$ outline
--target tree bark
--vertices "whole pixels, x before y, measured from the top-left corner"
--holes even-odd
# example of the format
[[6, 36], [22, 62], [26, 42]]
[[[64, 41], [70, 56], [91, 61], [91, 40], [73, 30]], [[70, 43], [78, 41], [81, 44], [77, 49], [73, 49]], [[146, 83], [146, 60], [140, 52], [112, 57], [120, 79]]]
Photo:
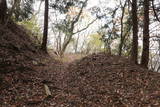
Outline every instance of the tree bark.
[[5, 24], [6, 16], [7, 8], [7, 4], [6, 0], [0, 0], [0, 24]]
[[142, 67], [148, 68], [149, 56], [149, 0], [144, 0], [144, 21], [143, 36], [143, 47], [142, 56], [141, 63]]
[[48, 31], [48, 15], [49, 11], [48, 6], [49, 5], [48, 0], [45, 0], [45, 7], [44, 20], [44, 28], [43, 35], [43, 39], [41, 47], [42, 51], [47, 52], [47, 45]]
[[124, 34], [124, 29], [123, 24], [124, 26], [123, 21], [125, 13], [125, 9], [127, 2], [127, 0], [126, 0], [124, 5], [123, 7], [121, 3], [122, 15], [120, 21], [121, 19], [121, 29], [120, 40], [119, 49], [119, 53], [118, 53], [120, 57], [122, 54], [122, 50], [124, 43], [124, 37], [122, 36], [124, 36], [123, 32]]
[[60, 53], [60, 56], [63, 57], [65, 51], [72, 38], [73, 34], [72, 31], [73, 33], [73, 29], [70, 34], [69, 34], [67, 39], [63, 44], [62, 49]]
[[137, 62], [138, 56], [138, 27], [137, 12], [137, 0], [132, 0], [132, 18], [133, 30], [133, 34], [132, 47], [131, 60], [136, 64], [138, 64], [138, 60]]
[[74, 34], [78, 33], [88, 28], [94, 21], [88, 24], [88, 26], [80, 30], [75, 33], [74, 32], [75, 25], [79, 20], [82, 14], [83, 10], [85, 6], [88, 1], [89, 0], [85, 0], [81, 8], [80, 9], [80, 10], [78, 14], [75, 18], [71, 23], [71, 24], [68, 29], [69, 34], [67, 36], [66, 42], [65, 40], [62, 46], [62, 49], [60, 53], [60, 56], [63, 57], [63, 55], [72, 38]]

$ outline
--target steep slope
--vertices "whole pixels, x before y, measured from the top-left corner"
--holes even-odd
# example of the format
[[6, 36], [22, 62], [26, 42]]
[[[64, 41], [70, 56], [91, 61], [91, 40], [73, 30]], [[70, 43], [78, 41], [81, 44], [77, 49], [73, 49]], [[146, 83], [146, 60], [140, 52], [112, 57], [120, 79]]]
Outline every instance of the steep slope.
[[10, 22], [5, 26], [0, 25], [0, 107], [21, 107], [25, 105], [27, 106], [29, 105], [33, 107], [35, 103], [36, 105], [42, 102], [42, 106], [44, 107], [44, 105], [48, 102], [44, 99], [48, 97], [47, 96], [45, 92], [44, 85], [45, 84], [55, 87], [53, 86], [60, 84], [61, 74], [62, 64], [49, 56], [40, 51], [35, 43], [36, 42], [35, 38], [32, 37], [26, 32], [30, 32], [29, 31], [21, 26], [18, 25], [13, 22]]
[[40, 51], [37, 51], [37, 50], [36, 46], [34, 42], [35, 38], [32, 37], [28, 35], [27, 30], [23, 27], [16, 24], [12, 22], [10, 22], [5, 26], [0, 25], [0, 72], [8, 72], [23, 68], [29, 66], [29, 64], [31, 64], [33, 60], [35, 60], [38, 55], [39, 53], [40, 55]]

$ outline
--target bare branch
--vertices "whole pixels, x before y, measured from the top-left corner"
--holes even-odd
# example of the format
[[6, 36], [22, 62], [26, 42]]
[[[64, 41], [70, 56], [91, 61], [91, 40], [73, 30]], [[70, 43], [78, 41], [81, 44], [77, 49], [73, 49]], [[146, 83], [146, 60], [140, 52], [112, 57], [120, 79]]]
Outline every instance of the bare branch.
[[152, 0], [152, 6], [155, 17], [158, 22], [160, 22], [160, 19], [159, 19], [154, 6], [154, 0]]
[[75, 29], [74, 28], [74, 26], [78, 21], [82, 13], [86, 3], [87, 3], [88, 0], [85, 0], [85, 1], [82, 6], [77, 16], [73, 22], [72, 22], [71, 26], [71, 30]]
[[42, 3], [44, 0], [41, 0], [37, 11], [34, 15], [36, 16], [39, 12], [40, 12]]
[[94, 19], [92, 22], [91, 22], [85, 27], [84, 28], [73, 33], [73, 35], [76, 34], [85, 30], [97, 20], [99, 18]]

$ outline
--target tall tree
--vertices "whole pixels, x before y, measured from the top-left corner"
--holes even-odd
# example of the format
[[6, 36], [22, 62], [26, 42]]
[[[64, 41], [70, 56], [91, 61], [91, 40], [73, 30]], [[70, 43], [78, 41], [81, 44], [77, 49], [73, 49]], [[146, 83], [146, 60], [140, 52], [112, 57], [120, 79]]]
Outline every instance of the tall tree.
[[49, 9], [48, 8], [49, 4], [48, 0], [45, 0], [45, 5], [44, 18], [44, 28], [43, 35], [43, 39], [42, 43], [41, 48], [44, 52], [47, 52], [47, 45], [48, 31], [48, 17]]
[[[75, 18], [71, 23], [68, 30], [68, 35], [66, 36], [68, 36], [67, 40], [63, 43], [62, 50], [60, 54], [62, 57], [66, 49], [72, 38], [72, 37], [75, 33], [74, 34], [74, 29], [76, 24], [79, 20], [83, 12], [84, 7], [85, 7], [88, 0], [85, 0], [83, 4], [82, 3], [82, 7], [81, 7], [79, 12], [77, 16]], [[76, 31], [76, 33], [77, 33], [77, 32]]]
[[0, 23], [3, 24], [5, 23], [6, 14], [7, 10], [7, 4], [6, 0], [0, 0]]
[[[58, 1], [57, 3], [52, 5], [53, 8], [57, 10], [61, 13], [66, 15], [66, 18], [65, 19], [61, 21], [61, 23], [55, 25], [55, 29], [56, 28], [60, 31], [62, 31], [65, 35], [61, 48], [60, 52], [59, 50], [59, 54], [62, 58], [69, 44], [73, 39], [73, 36], [76, 34], [81, 32], [85, 30], [97, 20], [99, 19], [97, 18], [93, 20], [84, 27], [84, 28], [76, 30], [76, 25], [82, 17], [81, 17], [83, 14], [84, 8], [86, 7], [88, 0], [81, 1], [77, 0], [56, 0]], [[68, 13], [71, 12], [72, 14], [72, 11], [76, 12], [76, 14], [72, 16], [73, 15]], [[78, 8], [79, 11], [71, 10], [75, 8], [72, 7], [74, 7]], [[70, 8], [71, 7], [73, 8]]]
[[19, 21], [31, 19], [31, 17], [33, 13], [33, 6], [34, 0], [12, 0], [12, 2], [8, 5], [11, 5], [13, 7], [9, 9], [9, 17], [13, 16], [11, 17], [14, 18], [15, 21]]
[[120, 14], [122, 14], [120, 19], [121, 25], [121, 31], [120, 38], [119, 51], [119, 56], [123, 55], [122, 54], [122, 50], [124, 42], [124, 21], [123, 23], [125, 13], [125, 9], [127, 4], [127, 0], [126, 0], [123, 6], [121, 1], [120, 1], [122, 13]]
[[136, 64], [138, 64], [137, 57], [138, 59], [138, 27], [137, 12], [137, 0], [132, 0], [132, 16], [133, 30], [133, 35], [132, 46], [132, 50], [131, 57], [132, 61]]
[[148, 67], [149, 57], [149, 0], [144, 0], [144, 5], [143, 3], [144, 7], [144, 19], [143, 34], [143, 47], [142, 56], [141, 63], [142, 67], [148, 68], [146, 67]]

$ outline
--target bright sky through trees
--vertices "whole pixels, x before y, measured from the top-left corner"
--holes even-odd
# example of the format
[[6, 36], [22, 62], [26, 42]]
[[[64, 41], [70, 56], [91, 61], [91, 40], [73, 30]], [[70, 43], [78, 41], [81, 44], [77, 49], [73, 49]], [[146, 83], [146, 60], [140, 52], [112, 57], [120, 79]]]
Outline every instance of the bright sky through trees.
[[[90, 9], [92, 7], [96, 6], [100, 6], [101, 4], [101, 8], [105, 7], [114, 8], [116, 5], [114, 1], [115, 0], [110, 1], [106, 0], [89, 0], [87, 5], [87, 9], [86, 7], [85, 11], [88, 17], [84, 17], [83, 21], [81, 22], [79, 23], [81, 23], [80, 27], [82, 28], [88, 24], [90, 22], [95, 19], [95, 17], [91, 15], [91, 13], [87, 10]], [[55, 14], [54, 15], [55, 11], [54, 10], [50, 10], [49, 21], [50, 23], [49, 29], [50, 27], [49, 32], [49, 39], [50, 37], [49, 42], [50, 40], [49, 45], [51, 42], [52, 46], [55, 40], [55, 34], [53, 34], [53, 31], [51, 29], [53, 25], [50, 24], [55, 21], [56, 20], [54, 20], [56, 16], [58, 19], [63, 18], [63, 15], [57, 14], [59, 15]], [[34, 6], [35, 12], [39, 11], [38, 8], [39, 10], [39, 5], [40, 7], [40, 12], [37, 17], [38, 18], [38, 22], [42, 29], [43, 27], [43, 23], [44, 7], [44, 2], [40, 5], [40, 1], [36, 1]], [[90, 34], [95, 33], [100, 26], [103, 25], [104, 21], [103, 23], [103, 19], [102, 21], [98, 21], [94, 22], [95, 23], [91, 25], [85, 32], [89, 32], [87, 33]], [[85, 35], [83, 36], [81, 36], [79, 40], [80, 42], [78, 43], [82, 44], [82, 42], [85, 36], [85, 39], [86, 39], [85, 33], [82, 32], [81, 35]], [[75, 36], [77, 36], [76, 34]]]

